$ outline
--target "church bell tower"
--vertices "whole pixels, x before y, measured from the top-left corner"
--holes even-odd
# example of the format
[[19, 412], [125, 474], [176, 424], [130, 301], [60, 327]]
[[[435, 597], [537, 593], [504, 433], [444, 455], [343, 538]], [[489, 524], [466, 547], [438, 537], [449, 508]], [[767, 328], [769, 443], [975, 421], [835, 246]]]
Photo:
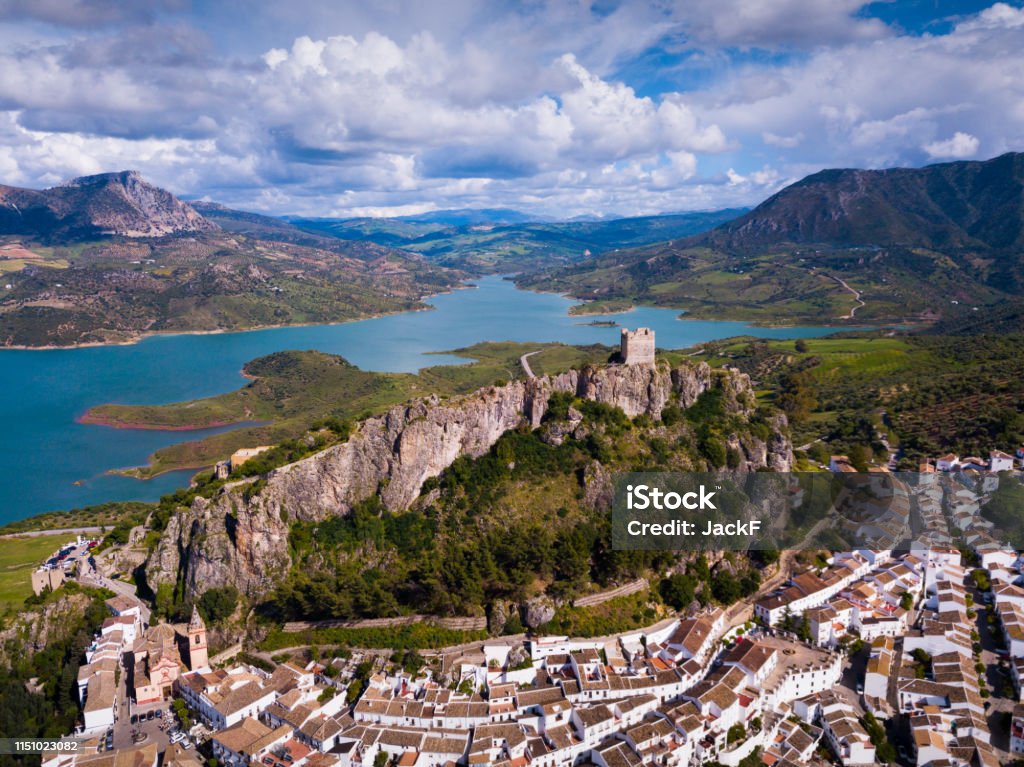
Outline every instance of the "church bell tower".
[[193, 606], [193, 612], [187, 629], [189, 649], [188, 653], [190, 670], [194, 671], [200, 669], [208, 667], [208, 648], [205, 624], [196, 606]]

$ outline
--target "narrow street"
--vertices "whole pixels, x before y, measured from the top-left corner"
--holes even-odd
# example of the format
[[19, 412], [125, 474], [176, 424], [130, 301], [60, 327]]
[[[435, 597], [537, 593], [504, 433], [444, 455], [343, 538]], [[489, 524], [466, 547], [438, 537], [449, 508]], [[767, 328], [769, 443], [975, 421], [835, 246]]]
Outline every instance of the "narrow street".
[[78, 582], [88, 586], [106, 588], [120, 595], [125, 596], [135, 601], [140, 607], [140, 612], [143, 623], [148, 625], [151, 617], [151, 611], [144, 601], [137, 596], [135, 586], [122, 581], [105, 577], [95, 573], [78, 578]]

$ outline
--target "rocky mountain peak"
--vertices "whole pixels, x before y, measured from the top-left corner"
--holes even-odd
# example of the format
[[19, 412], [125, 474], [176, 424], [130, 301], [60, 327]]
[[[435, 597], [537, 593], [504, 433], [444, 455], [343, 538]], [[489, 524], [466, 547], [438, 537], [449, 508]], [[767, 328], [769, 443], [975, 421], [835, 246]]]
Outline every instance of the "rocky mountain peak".
[[182, 232], [201, 232], [218, 230], [218, 226], [206, 219], [191, 206], [169, 192], [146, 181], [138, 171], [127, 170], [74, 178], [52, 188], [39, 191], [12, 187], [0, 187], [0, 234], [27, 235], [43, 241], [54, 241], [82, 239], [105, 235], [133, 237], [153, 237]]

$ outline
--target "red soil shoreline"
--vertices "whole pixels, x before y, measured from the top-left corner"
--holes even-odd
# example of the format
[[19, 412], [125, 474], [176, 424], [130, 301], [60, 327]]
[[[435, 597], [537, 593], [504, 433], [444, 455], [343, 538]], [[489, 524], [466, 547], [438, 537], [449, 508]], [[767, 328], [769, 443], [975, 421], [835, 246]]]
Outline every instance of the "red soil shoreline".
[[173, 431], [195, 431], [232, 425], [239, 421], [216, 421], [200, 424], [168, 425], [159, 425], [141, 422], [122, 421], [96, 414], [90, 410], [75, 419], [76, 423], [91, 425], [99, 425], [117, 429], [138, 430]]

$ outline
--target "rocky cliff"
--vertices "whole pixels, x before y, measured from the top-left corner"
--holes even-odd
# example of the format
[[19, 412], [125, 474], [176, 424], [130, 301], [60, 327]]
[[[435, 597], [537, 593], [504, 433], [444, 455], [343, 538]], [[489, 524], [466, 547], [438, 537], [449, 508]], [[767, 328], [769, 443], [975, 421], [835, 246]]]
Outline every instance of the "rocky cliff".
[[[482, 389], [471, 395], [444, 402], [434, 397], [395, 407], [383, 415], [364, 420], [346, 442], [268, 474], [257, 493], [251, 485], [235, 485], [211, 499], [197, 498], [189, 510], [175, 515], [147, 564], [147, 577], [152, 588], [175, 584], [188, 594], [231, 583], [252, 597], [265, 593], [289, 569], [288, 531], [295, 520], [314, 521], [349, 513], [353, 505], [376, 493], [390, 511], [405, 509], [416, 500], [425, 481], [438, 475], [462, 455], [478, 457], [486, 453], [504, 433], [525, 423], [534, 429], [540, 425], [553, 391], [570, 392], [582, 398], [618, 407], [631, 417], [643, 414], [657, 420], [673, 397], [685, 408], [712, 386], [722, 387], [729, 412], [748, 413], [755, 402], [748, 377], [736, 372], [715, 373], [704, 363], [671, 369], [663, 363], [655, 366], [616, 366], [592, 368]], [[744, 469], [768, 468], [787, 471], [793, 458], [783, 418], [777, 425], [780, 434], [766, 442], [743, 445]]]
[[147, 182], [134, 170], [75, 178], [54, 188], [39, 191], [0, 185], [0, 233], [26, 235], [46, 241], [63, 241], [113, 234], [130, 237], [153, 237], [179, 232], [213, 231], [220, 228], [169, 192]]

